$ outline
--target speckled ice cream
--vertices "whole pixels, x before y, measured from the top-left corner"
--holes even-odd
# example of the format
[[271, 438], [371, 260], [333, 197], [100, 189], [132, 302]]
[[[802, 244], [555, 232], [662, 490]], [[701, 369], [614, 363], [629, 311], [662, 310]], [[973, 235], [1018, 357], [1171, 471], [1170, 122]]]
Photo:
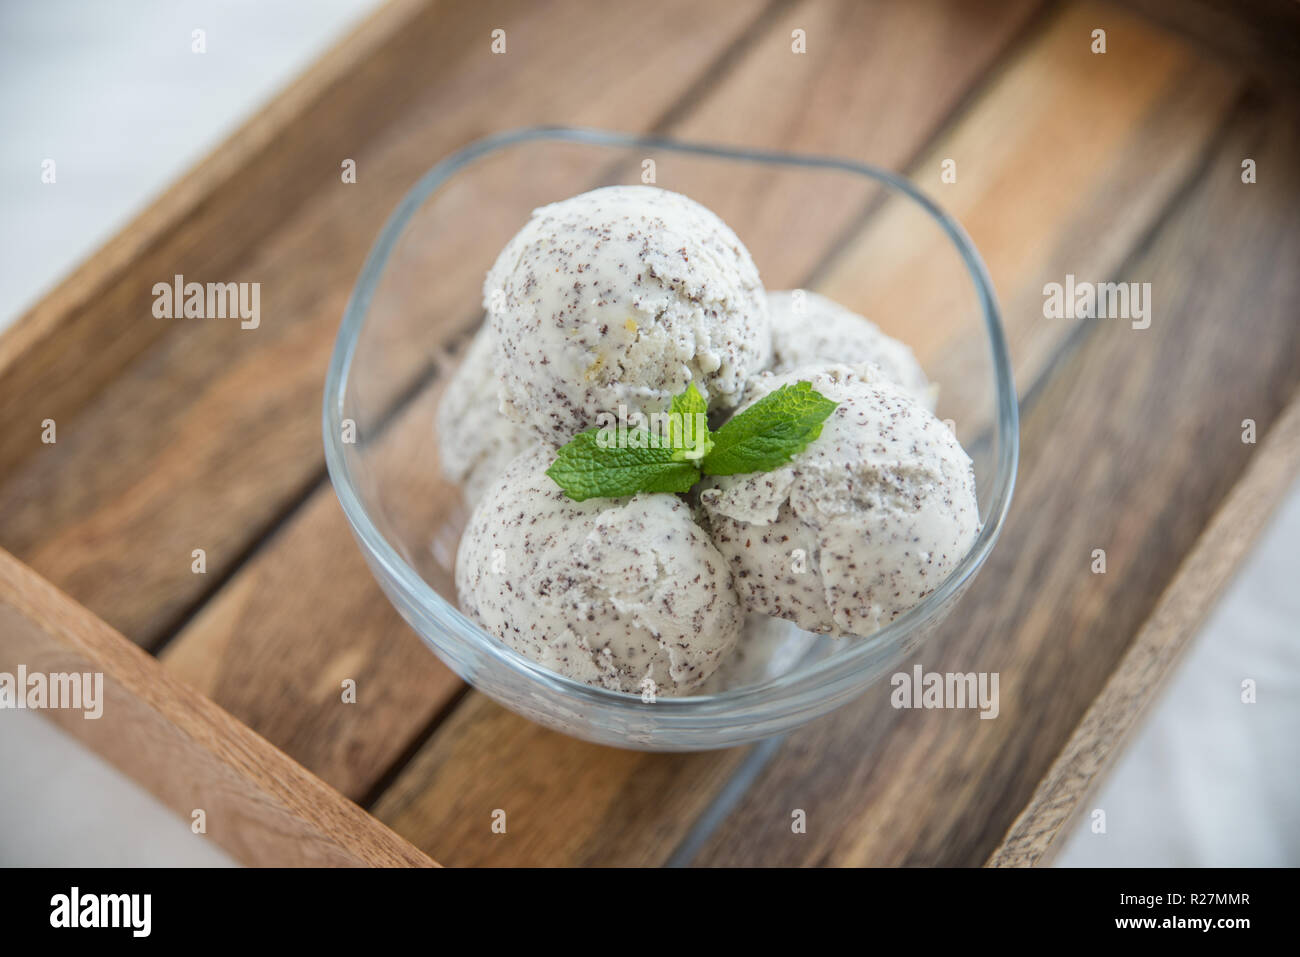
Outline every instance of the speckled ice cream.
[[792, 622], [756, 613], [746, 615], [742, 634], [733, 651], [726, 657], [718, 668], [694, 693], [699, 694], [712, 694], [760, 683], [773, 679], [793, 669], [812, 649], [821, 638], [800, 628]]
[[906, 344], [885, 334], [872, 322], [825, 296], [804, 290], [772, 292], [768, 294], [773, 346], [773, 372], [780, 373], [810, 367], [837, 363], [851, 366], [870, 361], [878, 365], [886, 378], [900, 386], [933, 412], [937, 389], [930, 383], [911, 350]]
[[503, 412], [557, 446], [596, 422], [599, 413], [648, 413], [666, 410], [672, 398], [693, 380], [713, 410], [731, 408], [740, 401], [747, 378], [769, 366], [771, 341], [766, 298], [751, 256], [731, 229], [704, 206], [678, 194], [647, 186], [618, 186], [598, 189], [536, 210], [530, 220], [503, 250], [484, 282], [484, 302], [499, 344]]
[[760, 377], [753, 386], [754, 399], [785, 384], [807, 379], [819, 393], [839, 403], [817, 439], [787, 465], [771, 472], [708, 479], [700, 497], [716, 546], [730, 561], [737, 588], [747, 609], [788, 619], [808, 630], [831, 635], [867, 635], [884, 626], [928, 595], [968, 551], [980, 528], [972, 463], [948, 427], [868, 364], [856, 369], [834, 366]]
[[554, 457], [554, 451], [541, 445], [515, 459], [479, 503], [462, 538], [456, 565], [457, 588], [463, 610], [512, 648], [552, 670], [592, 685], [638, 694], [646, 692], [645, 678], [653, 681], [656, 696], [684, 695], [710, 676], [738, 639], [743, 617], [726, 562], [693, 519], [689, 506], [675, 494], [644, 494], [622, 499], [571, 500], [544, 472]]
[[441, 466], [446, 479], [460, 485], [467, 501], [473, 505], [501, 473], [507, 464], [535, 440], [528, 430], [504, 417], [499, 411], [498, 384], [494, 355], [494, 345], [490, 330], [484, 325], [471, 342], [461, 363], [451, 377], [437, 409], [436, 428]]

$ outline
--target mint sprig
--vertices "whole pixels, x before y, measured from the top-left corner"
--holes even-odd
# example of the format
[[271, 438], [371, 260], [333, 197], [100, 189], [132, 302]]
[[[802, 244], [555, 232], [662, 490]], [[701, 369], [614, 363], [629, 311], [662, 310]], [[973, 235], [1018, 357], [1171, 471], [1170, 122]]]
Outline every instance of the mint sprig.
[[706, 457], [714, 446], [707, 424], [707, 403], [692, 381], [685, 391], [672, 399], [669, 411], [668, 430], [669, 444], [675, 451], [674, 460], [698, 462]]
[[644, 429], [645, 447], [601, 447], [598, 428], [591, 428], [580, 433], [559, 450], [558, 457], [546, 472], [575, 502], [597, 497], [621, 497], [643, 492], [687, 492], [699, 480], [700, 472], [697, 463], [677, 458], [678, 450], [666, 445], [651, 445], [655, 437]]
[[684, 392], [672, 400], [667, 417], [651, 417], [659, 429], [637, 428], [620, 434], [597, 426], [581, 432], [560, 449], [547, 474], [576, 502], [598, 497], [621, 497], [643, 492], [686, 493], [705, 475], [727, 475], [770, 471], [783, 465], [820, 435], [825, 420], [838, 405], [812, 389], [811, 382], [802, 381], [776, 389], [714, 431], [707, 429], [706, 403], [692, 382]]
[[712, 475], [727, 475], [771, 471], [786, 463], [820, 435], [825, 420], [838, 405], [814, 390], [810, 382], [802, 381], [779, 388], [765, 396], [724, 424], [712, 437], [713, 447], [702, 462], [703, 472]]

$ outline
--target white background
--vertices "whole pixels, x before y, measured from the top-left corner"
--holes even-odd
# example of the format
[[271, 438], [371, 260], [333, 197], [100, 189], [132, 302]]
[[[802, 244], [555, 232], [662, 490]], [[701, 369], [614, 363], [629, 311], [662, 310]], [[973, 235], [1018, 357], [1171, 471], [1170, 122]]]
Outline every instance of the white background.
[[[314, 0], [297, 3], [262, 0], [124, 0], [117, 2], [44, 0], [0, 5], [0, 329], [123, 225], [157, 193], [203, 155], [375, 4], [374, 0]], [[1220, 608], [1107, 785], [1089, 804], [1106, 812], [1106, 834], [1093, 834], [1086, 819], [1059, 859], [1071, 865], [1300, 864], [1300, 546], [1300, 496], [1298, 489]], [[230, 864], [228, 858], [146, 794], [37, 715], [0, 711], [0, 864]], [[1258, 681], [1258, 704], [1240, 703], [1241, 679]], [[191, 53], [191, 30], [206, 30], [207, 54]], [[56, 161], [57, 183], [41, 183], [41, 162]]]

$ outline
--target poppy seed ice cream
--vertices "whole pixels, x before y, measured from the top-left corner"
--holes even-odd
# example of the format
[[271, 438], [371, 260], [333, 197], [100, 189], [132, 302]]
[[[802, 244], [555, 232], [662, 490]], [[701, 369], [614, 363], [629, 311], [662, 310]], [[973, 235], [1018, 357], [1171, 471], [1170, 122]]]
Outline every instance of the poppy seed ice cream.
[[675, 494], [640, 494], [628, 498], [573, 501], [545, 474], [555, 451], [541, 444], [515, 459], [481, 499], [462, 538], [456, 562], [456, 584], [462, 608], [492, 634], [523, 655], [563, 675], [604, 688], [638, 694], [685, 694], [708, 678], [734, 646], [741, 632], [743, 617], [726, 562], [694, 519], [689, 505]]
[[713, 411], [738, 405], [747, 380], [770, 363], [771, 336], [766, 297], [753, 259], [732, 230], [711, 211], [684, 196], [650, 186], [609, 186], [540, 208], [504, 248], [485, 279], [483, 296], [496, 342], [503, 413], [529, 426], [537, 436], [558, 445], [597, 422], [600, 413], [648, 414], [664, 410], [693, 381]]
[[875, 363], [887, 379], [900, 386], [931, 412], [934, 408], [936, 389], [929, 381], [910, 348], [904, 343], [887, 335], [872, 322], [825, 296], [804, 290], [769, 292], [768, 299], [773, 341], [773, 372], [780, 373], [818, 365], [839, 364], [854, 366], [866, 362]]
[[750, 390], [754, 400], [783, 385], [802, 380], [838, 404], [815, 439], [787, 465], [769, 472], [707, 478], [699, 495], [716, 547], [728, 558], [745, 610], [784, 618], [811, 632], [838, 636], [871, 634], [915, 605], [937, 587], [969, 550], [980, 528], [972, 462], [949, 428], [872, 365], [857, 367], [831, 366], [760, 377]]
[[494, 357], [496, 352], [490, 330], [485, 325], [478, 332], [469, 346], [461, 363], [452, 374], [440, 401], [436, 415], [436, 431], [442, 472], [449, 481], [460, 485], [468, 503], [472, 506], [499, 476], [507, 463], [533, 443], [533, 437], [527, 429], [503, 416], [499, 411], [498, 384]]

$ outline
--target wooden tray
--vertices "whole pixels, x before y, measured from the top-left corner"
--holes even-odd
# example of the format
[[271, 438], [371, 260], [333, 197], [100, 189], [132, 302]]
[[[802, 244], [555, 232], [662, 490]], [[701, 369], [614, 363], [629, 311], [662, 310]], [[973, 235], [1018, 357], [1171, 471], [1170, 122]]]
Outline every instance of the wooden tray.
[[[1111, 5], [1008, 0], [867, 5], [854, 2], [629, 4], [609, 16], [578, 5], [397, 3], [385, 6], [0, 338], [0, 638], [0, 668], [104, 670], [113, 694], [99, 723], [51, 714], [181, 812], [206, 809], [209, 836], [248, 863], [647, 864], [1033, 864], [1044, 860], [1254, 539], [1300, 466], [1300, 137], [1294, 93], [1154, 21]], [[1000, 672], [1002, 715], [892, 710], [885, 687], [783, 739], [735, 751], [666, 757], [595, 747], [536, 727], [465, 687], [405, 627], [370, 577], [325, 477], [318, 427], [324, 369], [344, 303], [369, 245], [401, 194], [437, 159], [484, 134], [549, 121], [856, 157], [905, 171], [961, 220], [985, 256], [1000, 295], [1022, 400], [1023, 460], [1010, 521], [987, 567], [920, 660], [928, 669]], [[1043, 285], [1066, 277], [1153, 283], [1152, 325], [1043, 319]], [[152, 286], [174, 277], [262, 283], [262, 325], [152, 318]], [[889, 240], [878, 210], [844, 211], [838, 244], [808, 251], [821, 288], [848, 295]], [[916, 349], [927, 364], [962, 354], [940, 328]], [[778, 229], [757, 193], [741, 235]], [[792, 809], [807, 812], [807, 834], [791, 833]], [[490, 52], [494, 28], [507, 30], [507, 53]], [[1107, 550], [1106, 574], [1091, 573], [1093, 549]], [[1242, 420], [1255, 420], [1259, 444], [1242, 442]], [[956, 160], [957, 183], [940, 181], [942, 160]], [[1096, 28], [1107, 30], [1107, 53], [1090, 52]], [[41, 442], [43, 420], [57, 421], [57, 443]], [[493, 832], [493, 810], [508, 811], [507, 834]], [[791, 52], [793, 30], [805, 30], [808, 53]], [[1245, 158], [1255, 160], [1258, 183], [1241, 182]], [[343, 160], [356, 161], [357, 183], [341, 181]], [[356, 681], [357, 703], [341, 700], [345, 678]]]

